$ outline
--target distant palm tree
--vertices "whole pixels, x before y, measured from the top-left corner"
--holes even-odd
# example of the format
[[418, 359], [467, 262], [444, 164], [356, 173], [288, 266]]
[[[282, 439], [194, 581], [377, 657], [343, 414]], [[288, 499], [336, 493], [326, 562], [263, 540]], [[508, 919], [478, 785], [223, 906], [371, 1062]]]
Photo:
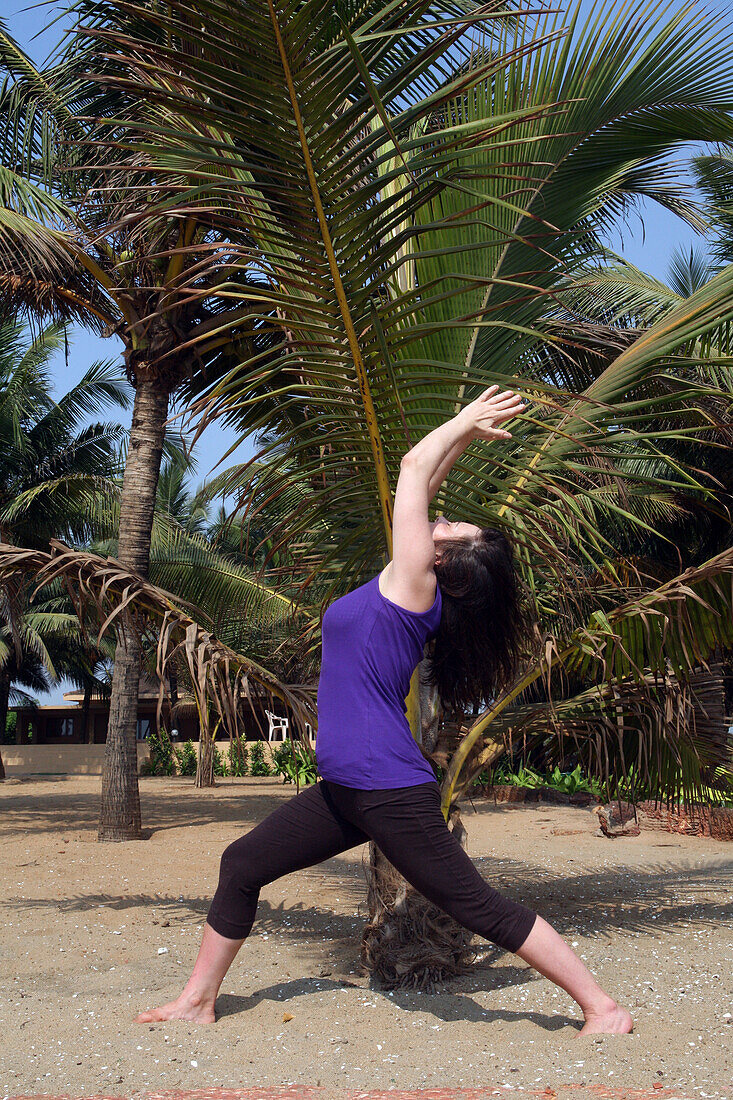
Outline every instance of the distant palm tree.
[[[55, 400], [52, 393], [51, 360], [66, 345], [63, 326], [50, 326], [32, 338], [17, 322], [0, 323], [0, 543], [45, 549], [52, 538], [83, 546], [95, 535], [92, 501], [114, 491], [118, 446], [126, 430], [118, 423], [86, 422], [111, 407], [125, 410], [129, 405], [128, 387], [110, 363], [94, 363], [72, 389]], [[2, 584], [2, 625], [0, 633], [0, 729], [5, 730], [8, 701], [14, 682], [39, 690], [49, 687], [49, 676], [57, 678], [80, 667], [80, 654], [86, 650], [74, 609], [66, 595], [46, 593], [44, 601], [29, 610], [29, 584], [12, 581]], [[96, 683], [91, 669], [86, 679]], [[5, 775], [0, 759], [0, 778]]]
[[[228, 266], [231, 248], [226, 220], [206, 208], [181, 220], [176, 214], [157, 214], [141, 223], [138, 216], [159, 200], [155, 186], [131, 197], [130, 186], [145, 174], [145, 162], [133, 157], [119, 172], [120, 148], [112, 148], [144, 119], [147, 104], [125, 90], [117, 61], [106, 59], [91, 31], [111, 27], [128, 38], [143, 34], [143, 48], [168, 49], [167, 35], [119, 8], [85, 0], [68, 4], [77, 24], [41, 72], [0, 23], [0, 61], [8, 77], [0, 95], [2, 185], [0, 215], [0, 297], [12, 310], [27, 309], [36, 315], [78, 320], [103, 336], [115, 334], [122, 340], [125, 369], [136, 394], [121, 494], [118, 558], [144, 578], [148, 571], [151, 532], [166, 422], [171, 402], [193, 374], [209, 379], [249, 353], [253, 337], [235, 329], [242, 301], [230, 312], [226, 285], [236, 283], [238, 296], [249, 276]], [[141, 657], [139, 643], [124, 616], [119, 619], [98, 836], [101, 841], [140, 837], [140, 814], [135, 737]], [[216, 278], [196, 278], [196, 271], [215, 251], [221, 260]]]
[[191, 491], [190, 476], [195, 469], [193, 462], [182, 455], [171, 457], [164, 461], [158, 483], [156, 501], [156, 510], [171, 518], [183, 530], [190, 534], [206, 534], [208, 526], [208, 509], [205, 484], [195, 491]]

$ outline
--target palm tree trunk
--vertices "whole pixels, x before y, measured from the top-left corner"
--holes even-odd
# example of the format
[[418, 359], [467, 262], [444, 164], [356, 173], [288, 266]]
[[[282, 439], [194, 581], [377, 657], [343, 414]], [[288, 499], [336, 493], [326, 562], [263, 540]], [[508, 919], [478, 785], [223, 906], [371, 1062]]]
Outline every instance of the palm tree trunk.
[[[408, 988], [436, 992], [444, 982], [466, 971], [475, 958], [472, 933], [409, 885], [374, 843], [369, 844], [368, 903], [369, 920], [361, 934], [361, 963], [384, 989]], [[450, 822], [453, 833], [464, 846], [466, 835], [458, 814], [453, 814]]]
[[[115, 657], [102, 787], [102, 798], [98, 835], [100, 841], [138, 839], [142, 836], [137, 767], [136, 730], [141, 657], [140, 645], [128, 619], [120, 623]], [[153, 518], [168, 406], [168, 392], [161, 384], [138, 369], [138, 377], [128, 452], [121, 497], [118, 561], [143, 575], [147, 575]]]
[[198, 788], [215, 786], [213, 770], [214, 764], [214, 740], [209, 730], [201, 729], [195, 785]]
[[[472, 934], [411, 887], [372, 841], [369, 845], [368, 894], [368, 923], [363, 929], [361, 941], [361, 962], [385, 989], [415, 988], [433, 992], [445, 981], [465, 971], [475, 956], [472, 946]], [[439, 699], [429, 680], [426, 657], [419, 665], [419, 701], [418, 742], [427, 756], [437, 745], [440, 719]], [[454, 811], [449, 824], [458, 841], [465, 845], [466, 834], [459, 813]]]

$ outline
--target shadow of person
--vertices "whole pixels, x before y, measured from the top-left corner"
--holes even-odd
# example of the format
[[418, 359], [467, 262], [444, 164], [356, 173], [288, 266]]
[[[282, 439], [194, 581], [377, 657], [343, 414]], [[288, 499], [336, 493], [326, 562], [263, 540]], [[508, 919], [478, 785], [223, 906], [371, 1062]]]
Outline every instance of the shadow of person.
[[240, 1014], [250, 1010], [263, 1001], [272, 1001], [278, 1004], [285, 1005], [296, 998], [312, 994], [347, 988], [358, 988], [357, 983], [346, 980], [336, 980], [324, 978], [299, 978], [270, 985], [254, 991], [249, 996], [241, 996], [229, 993], [218, 995], [216, 1002], [216, 1010], [217, 1020], [225, 1016]]
[[[405, 1011], [427, 1013], [446, 1023], [462, 1021], [496, 1024], [528, 1021], [547, 1031], [557, 1031], [568, 1026], [580, 1029], [582, 1022], [560, 1013], [550, 1015], [531, 1011], [503, 1009], [486, 1009], [468, 995], [447, 991], [441, 994], [381, 990], [367, 987], [370, 996], [379, 996]], [[348, 988], [365, 988], [354, 981], [321, 978], [299, 978], [263, 987], [246, 996], [221, 993], [216, 1002], [216, 1020], [245, 1013], [264, 1001], [271, 1001], [293, 1010], [293, 1000], [309, 995]], [[500, 988], [539, 978], [527, 970], [508, 967], [493, 968], [486, 989]]]

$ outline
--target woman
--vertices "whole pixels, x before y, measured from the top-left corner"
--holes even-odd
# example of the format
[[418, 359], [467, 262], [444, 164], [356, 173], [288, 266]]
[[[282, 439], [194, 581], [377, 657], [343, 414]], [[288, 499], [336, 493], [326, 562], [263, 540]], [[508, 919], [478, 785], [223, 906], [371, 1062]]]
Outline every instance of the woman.
[[403, 707], [410, 679], [429, 638], [436, 637], [431, 666], [440, 697], [449, 708], [489, 696], [512, 679], [522, 624], [509, 544], [499, 533], [462, 522], [428, 521], [428, 506], [451, 467], [472, 439], [509, 439], [512, 433], [497, 427], [524, 408], [518, 394], [492, 386], [451, 420], [431, 432], [403, 457], [394, 503], [393, 559], [378, 576], [330, 605], [324, 617], [322, 663], [318, 694], [317, 760], [323, 780], [288, 801], [223, 852], [217, 889], [208, 913], [200, 950], [191, 976], [177, 1000], [137, 1016], [137, 1023], [180, 1018], [206, 1023], [215, 1021], [215, 1000], [223, 978], [253, 925], [260, 887], [286, 874], [320, 862], [371, 839], [414, 887], [472, 931], [514, 953], [565, 990], [579, 1003], [586, 1020], [580, 1034], [631, 1032], [630, 1014], [604, 993], [584, 964], [551, 926], [525, 906], [505, 898], [486, 883], [447, 826], [440, 808], [440, 791], [431, 768], [411, 736]]

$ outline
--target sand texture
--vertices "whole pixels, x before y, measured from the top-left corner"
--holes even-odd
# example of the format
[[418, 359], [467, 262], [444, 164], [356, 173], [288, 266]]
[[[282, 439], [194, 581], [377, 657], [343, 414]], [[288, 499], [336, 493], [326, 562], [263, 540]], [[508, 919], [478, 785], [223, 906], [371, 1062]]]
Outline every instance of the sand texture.
[[174, 998], [191, 971], [224, 847], [294, 793], [275, 779], [220, 780], [216, 789], [198, 791], [189, 778], [140, 779], [145, 841], [101, 845], [96, 841], [99, 777], [47, 777], [0, 783], [2, 914], [0, 932], [0, 1095], [48, 1094], [131, 1096], [178, 1088], [320, 1085], [329, 1090], [500, 1086], [529, 1091], [568, 1085], [673, 1089], [675, 1097], [733, 1099], [733, 847], [722, 841], [642, 829], [639, 837], [598, 837], [598, 819], [589, 808], [540, 804], [504, 805], [482, 798], [465, 808], [469, 852], [490, 884], [536, 909], [573, 943], [607, 990], [630, 1009], [637, 1023], [633, 1035], [578, 1039], [579, 1011], [570, 998], [514, 956], [486, 943], [473, 970], [438, 994], [382, 993], [358, 969], [358, 942], [365, 915], [364, 847], [274, 883], [263, 891], [254, 930], [224, 981], [214, 1026], [199, 1028], [190, 1023], [134, 1024], [136, 1012]]

